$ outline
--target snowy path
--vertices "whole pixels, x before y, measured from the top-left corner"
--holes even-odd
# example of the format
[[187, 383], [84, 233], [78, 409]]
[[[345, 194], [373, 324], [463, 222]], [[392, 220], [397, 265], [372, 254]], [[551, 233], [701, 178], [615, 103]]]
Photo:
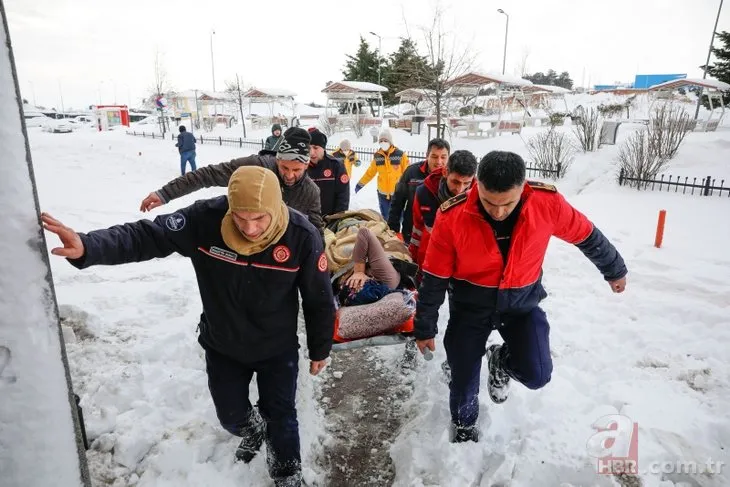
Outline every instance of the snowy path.
[[[604, 414], [620, 412], [639, 424], [640, 470], [646, 487], [669, 487], [675, 484], [647, 471], [653, 461], [729, 461], [730, 428], [727, 412], [730, 407], [730, 304], [729, 199], [624, 191], [610, 179], [610, 157], [615, 148], [605, 148], [595, 156], [582, 156], [559, 186], [571, 202], [591, 217], [622, 251], [630, 270], [628, 291], [614, 296], [590, 263], [573, 247], [554, 240], [545, 263], [545, 285], [551, 296], [543, 303], [552, 326], [551, 342], [555, 368], [551, 384], [537, 392], [514, 386], [509, 402], [498, 407], [481, 398], [483, 440], [477, 445], [448, 444], [448, 392], [439, 367], [444, 357], [439, 336], [435, 360], [421, 364], [412, 377], [412, 395], [402, 405], [392, 404], [406, 416], [389, 451], [395, 471], [394, 486], [504, 486], [612, 485], [610, 478], [595, 474], [595, 461], [585, 453], [592, 422]], [[202, 352], [195, 339], [200, 303], [191, 266], [182, 258], [175, 257], [139, 264], [77, 271], [60, 259], [51, 259], [58, 298], [76, 341], [67, 345], [76, 392], [81, 394], [88, 434], [96, 441], [88, 459], [97, 485], [182, 486], [269, 485], [262, 457], [247, 466], [232, 463], [232, 452], [238, 442], [219, 427], [208, 393]], [[137, 210], [142, 197], [176, 175], [178, 167], [172, 142], [137, 139], [117, 133], [47, 134], [32, 130], [30, 135], [41, 207], [80, 232], [146, 217]], [[328, 468], [321, 462], [324, 448], [336, 444], [337, 433], [330, 432], [322, 396], [332, 396], [342, 380], [331, 375], [338, 370], [337, 356], [325, 376], [311, 379], [302, 359], [298, 400], [305, 478], [310, 485], [327, 485]], [[372, 354], [374, 370], [395, 370], [402, 347], [379, 348]], [[219, 162], [241, 154], [241, 149], [203, 146], [197, 156], [201, 163]], [[658, 209], [668, 210], [664, 248], [652, 248]], [[218, 188], [195, 193], [153, 213], [151, 217], [225, 190]], [[375, 206], [373, 182], [353, 199], [353, 206]], [[700, 478], [691, 485], [730, 486], [728, 466], [723, 476]], [[347, 394], [358, 396], [361, 384], [348, 384]], [[728, 153], [717, 150], [717, 165], [722, 168]], [[516, 136], [488, 144], [519, 144]], [[444, 306], [440, 328], [444, 330], [448, 308]]]

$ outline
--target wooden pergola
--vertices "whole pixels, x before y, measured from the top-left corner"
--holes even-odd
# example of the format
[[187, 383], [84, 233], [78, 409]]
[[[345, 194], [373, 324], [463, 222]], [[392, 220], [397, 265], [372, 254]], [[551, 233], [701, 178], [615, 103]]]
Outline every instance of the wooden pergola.
[[432, 90], [421, 88], [409, 88], [396, 93], [395, 97], [399, 99], [399, 106], [405, 103], [409, 103], [414, 106], [416, 114], [419, 112], [418, 107], [419, 103], [424, 101], [433, 100], [435, 97], [435, 92]]
[[270, 113], [271, 117], [275, 116], [274, 111], [274, 103], [290, 104], [292, 111], [292, 116], [296, 116], [295, 109], [296, 106], [295, 99], [296, 94], [288, 90], [276, 89], [271, 89], [251, 88], [243, 94], [243, 98], [248, 100], [249, 104], [249, 114], [252, 114], [252, 103], [264, 103], [269, 105]]
[[[649, 87], [648, 91], [655, 95], [652, 100], [650, 107], [650, 113], [657, 98], [664, 94], [673, 92], [682, 88], [696, 87], [702, 90], [699, 96], [706, 94], [710, 105], [710, 114], [707, 120], [702, 121], [697, 128], [706, 131], [715, 131], [724, 118], [726, 108], [724, 103], [723, 96], [725, 93], [730, 92], [730, 84], [712, 78], [702, 79], [693, 79], [686, 78], [672, 80]], [[713, 119], [717, 107], [719, 110], [719, 115]]]
[[[499, 110], [497, 124], [502, 121], [505, 108], [509, 108], [510, 120], [511, 120], [515, 101], [522, 105], [523, 111], [522, 124], [526, 113], [527, 101], [525, 95], [527, 89], [534, 86], [531, 81], [521, 78], [498, 74], [486, 74], [475, 72], [470, 72], [447, 81], [446, 86], [456, 93], [461, 93], [471, 91], [478, 95], [479, 90], [483, 88], [492, 88], [496, 89], [497, 104]], [[505, 107], [505, 100], [509, 100], [507, 106]], [[522, 99], [521, 103], [518, 98]]]
[[383, 105], [382, 94], [389, 91], [386, 87], [374, 83], [355, 81], [339, 81], [329, 83], [322, 91], [326, 96], [327, 101], [325, 112], [329, 117], [330, 109], [339, 104], [347, 103], [348, 113], [353, 114], [352, 110], [355, 104], [367, 103], [371, 108], [374, 101], [378, 101], [379, 112], [382, 117]]

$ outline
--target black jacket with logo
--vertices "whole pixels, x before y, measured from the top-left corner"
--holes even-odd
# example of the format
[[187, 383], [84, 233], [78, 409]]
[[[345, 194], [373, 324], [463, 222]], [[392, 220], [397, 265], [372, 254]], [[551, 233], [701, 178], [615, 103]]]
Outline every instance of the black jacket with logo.
[[295, 210], [289, 209], [290, 222], [287, 229], [279, 241], [262, 252], [249, 256], [239, 255], [226, 246], [221, 235], [221, 222], [228, 209], [227, 196], [199, 201], [172, 214], [158, 216], [154, 221], [144, 220], [80, 234], [85, 250], [83, 258], [68, 262], [80, 269], [96, 265], [113, 265], [161, 258], [176, 252], [190, 259], [196, 274], [204, 312], [200, 324], [200, 339], [205, 345], [235, 360], [246, 363], [267, 359], [297, 347], [297, 320], [299, 308], [298, 292], [301, 293], [310, 360], [322, 360], [329, 356], [333, 340], [335, 312], [333, 296], [321, 237], [305, 216]]
[[349, 210], [350, 190], [349, 179], [343, 161], [335, 158], [325, 152], [324, 158], [315, 165], [310, 164], [307, 173], [310, 179], [319, 187], [320, 193], [321, 213], [322, 211], [322, 217]]
[[[403, 173], [396, 186], [389, 214], [388, 225], [393, 231], [402, 233], [404, 241], [408, 245], [411, 236], [413, 223], [413, 203], [415, 196], [416, 190], [423, 182], [428, 175], [428, 166], [426, 160], [424, 162], [410, 165]], [[401, 217], [402, 219], [402, 231], [401, 228]]]

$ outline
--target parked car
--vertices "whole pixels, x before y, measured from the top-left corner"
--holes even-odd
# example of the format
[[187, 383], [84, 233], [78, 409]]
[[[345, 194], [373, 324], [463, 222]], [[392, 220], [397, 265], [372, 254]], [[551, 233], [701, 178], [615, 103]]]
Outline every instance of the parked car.
[[73, 125], [65, 119], [59, 119], [57, 120], [51, 119], [43, 125], [43, 130], [47, 132], [54, 133], [69, 133], [73, 131]]

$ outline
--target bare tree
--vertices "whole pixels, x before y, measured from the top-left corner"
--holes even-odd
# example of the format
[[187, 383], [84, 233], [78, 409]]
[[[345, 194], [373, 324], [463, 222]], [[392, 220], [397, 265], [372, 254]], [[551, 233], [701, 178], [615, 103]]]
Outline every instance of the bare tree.
[[517, 68], [517, 72], [515, 74], [523, 78], [528, 75], [528, 60], [530, 53], [530, 48], [527, 46], [523, 46], [522, 54], [521, 57], [520, 62]]
[[226, 92], [230, 94], [233, 102], [238, 106], [241, 118], [241, 122], [243, 133], [243, 137], [246, 138], [247, 137], [246, 132], [245, 121], [243, 109], [244, 102], [243, 99], [243, 95], [246, 91], [240, 81], [240, 77], [237, 73], [235, 81], [230, 81], [226, 83]]
[[472, 68], [474, 60], [473, 50], [469, 49], [468, 46], [457, 47], [457, 40], [450, 35], [443, 27], [443, 11], [441, 7], [436, 7], [431, 25], [422, 28], [423, 36], [423, 49], [425, 53], [425, 66], [417, 67], [410, 75], [418, 81], [419, 87], [426, 89], [423, 97], [435, 107], [436, 115], [436, 123], [440, 125], [445, 109], [446, 92], [450, 88], [449, 81], [468, 72]]
[[527, 145], [528, 151], [533, 161], [533, 165], [544, 172], [540, 173], [544, 177], [553, 177], [562, 178], [575, 157], [575, 150], [567, 133], [556, 131], [552, 126], [550, 130], [541, 132], [528, 140]]
[[[159, 97], [164, 97], [166, 93], [170, 91], [170, 87], [167, 76], [167, 72], [164, 66], [162, 55], [158, 49], [155, 50], [154, 65], [154, 84], [151, 89], [152, 93], [153, 103]], [[163, 136], [169, 128], [165, 119], [162, 108], [158, 107], [160, 119], [160, 126]]]
[[602, 124], [599, 111], [591, 107], [587, 110], [583, 107], [579, 105], [570, 116], [574, 124], [573, 131], [581, 147], [584, 152], [591, 152], [596, 150], [598, 143], [599, 128]]

